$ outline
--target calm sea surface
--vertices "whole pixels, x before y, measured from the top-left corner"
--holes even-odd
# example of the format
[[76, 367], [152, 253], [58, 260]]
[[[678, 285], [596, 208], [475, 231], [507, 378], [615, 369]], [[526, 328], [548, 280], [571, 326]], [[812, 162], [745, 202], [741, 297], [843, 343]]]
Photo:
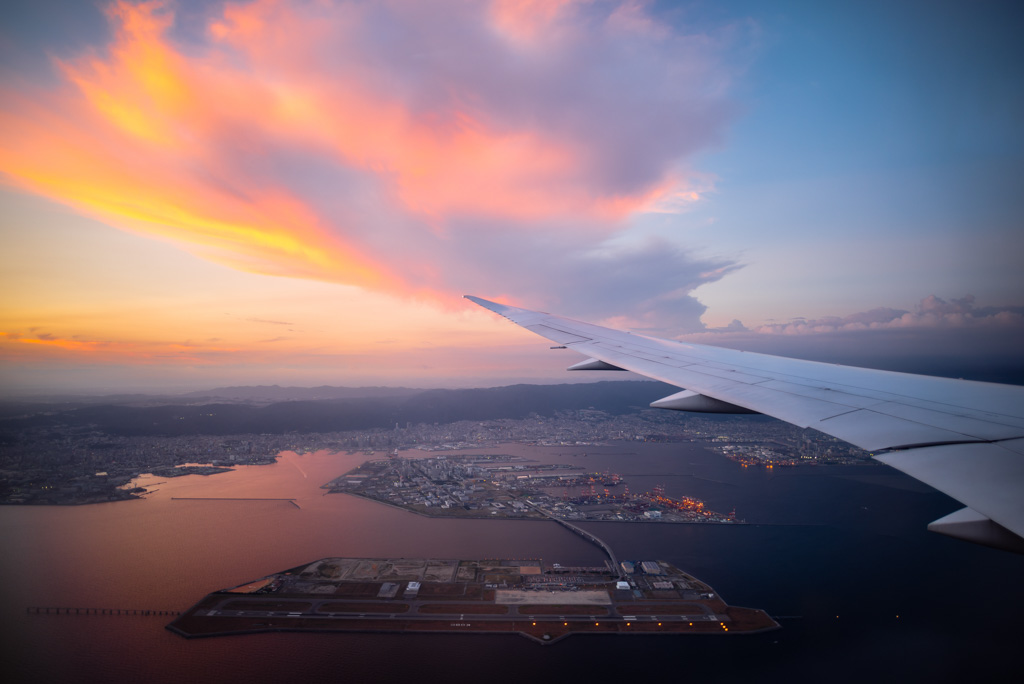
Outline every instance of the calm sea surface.
[[[886, 467], [832, 467], [748, 470], [690, 444], [623, 444], [598, 448], [536, 448], [512, 444], [487, 451], [623, 474], [635, 493], [662, 483], [670, 495], [689, 494], [753, 523], [746, 526], [592, 523], [587, 527], [609, 542], [623, 559], [667, 559], [709, 583], [732, 604], [759, 607], [780, 618], [784, 629], [756, 636], [655, 637], [578, 636], [545, 648], [517, 636], [274, 634], [186, 641], [164, 629], [167, 617], [130, 617], [27, 615], [29, 605], [184, 610], [208, 593], [325, 556], [541, 558], [565, 564], [601, 564], [603, 554], [552, 522], [431, 519], [345, 495], [325, 495], [320, 486], [366, 459], [363, 455], [284, 453], [273, 466], [247, 467], [211, 477], [145, 478], [144, 485], [157, 490], [144, 500], [75, 507], [0, 507], [0, 646], [3, 681], [63, 682], [376, 681], [434, 682], [631, 681], [638, 677], [712, 678], [716, 680], [879, 681], [1019, 681], [1024, 593], [1024, 557], [959, 543], [925, 532], [926, 523], [957, 508], [953, 501]], [[182, 501], [171, 497], [295, 498], [299, 508], [286, 501]]]

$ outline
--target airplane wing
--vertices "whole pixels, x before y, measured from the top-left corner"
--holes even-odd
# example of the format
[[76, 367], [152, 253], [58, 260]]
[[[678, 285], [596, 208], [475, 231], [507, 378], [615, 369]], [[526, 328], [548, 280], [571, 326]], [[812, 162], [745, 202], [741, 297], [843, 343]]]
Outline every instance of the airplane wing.
[[966, 507], [929, 524], [932, 531], [981, 544], [1024, 553], [1024, 387], [899, 373], [808, 361], [668, 340], [612, 329], [541, 312], [514, 307], [467, 295], [468, 299], [551, 341], [589, 357], [568, 370], [627, 370], [683, 388], [680, 392], [650, 404], [654, 408], [727, 413], [762, 413], [801, 427], [810, 427], [872, 452], [873, 457], [922, 481], [962, 502]]

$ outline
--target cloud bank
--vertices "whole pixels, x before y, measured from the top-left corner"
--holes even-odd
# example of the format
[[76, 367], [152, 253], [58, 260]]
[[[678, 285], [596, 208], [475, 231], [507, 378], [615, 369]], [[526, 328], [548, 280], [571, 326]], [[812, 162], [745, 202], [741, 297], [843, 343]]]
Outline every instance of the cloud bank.
[[748, 332], [769, 335], [797, 335], [874, 330], [882, 330], [952, 328], [1024, 328], [1024, 306], [978, 307], [974, 296], [967, 294], [964, 298], [944, 300], [934, 295], [922, 299], [914, 312], [898, 309], [881, 307], [840, 317], [832, 316], [815, 319], [797, 319], [787, 322], [769, 322], [749, 328], [736, 319], [727, 327], [707, 330], [711, 340], [715, 334], [741, 333]]
[[930, 294], [912, 311], [888, 308], [877, 308], [840, 317], [836, 316], [764, 324], [748, 328], [737, 320], [728, 326], [683, 336], [684, 340], [820, 361], [900, 371], [1020, 384], [1024, 384], [1024, 359], [1021, 355], [1021, 342], [1024, 338], [1024, 306], [979, 306], [972, 295], [946, 300]]
[[433, 0], [358, 2], [259, 1], [215, 6], [199, 26], [177, 24], [172, 4], [118, 2], [107, 6], [112, 42], [72, 59], [54, 61], [62, 83], [46, 90], [26, 83], [4, 83], [0, 95], [0, 167], [9, 183], [62, 202], [125, 229], [171, 241], [207, 259], [257, 273], [331, 281], [406, 296], [446, 301], [465, 291], [549, 304], [576, 315], [629, 315], [633, 321], [660, 320], [663, 328], [698, 329], [703, 307], [688, 293], [736, 267], [727, 260], [699, 259], [674, 244], [621, 241], [631, 217], [646, 211], [678, 211], [698, 199], [710, 183], [688, 164], [693, 155], [720, 140], [731, 117], [727, 91], [734, 69], [726, 56], [743, 38], [733, 26], [710, 34], [688, 34], [660, 21], [639, 3]]

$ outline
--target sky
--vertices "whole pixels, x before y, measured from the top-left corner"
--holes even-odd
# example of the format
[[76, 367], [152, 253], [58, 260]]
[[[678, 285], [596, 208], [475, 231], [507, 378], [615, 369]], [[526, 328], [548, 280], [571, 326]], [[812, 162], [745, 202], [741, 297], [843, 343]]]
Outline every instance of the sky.
[[43, 0], [0, 8], [0, 383], [3, 393], [178, 391], [252, 384], [447, 387], [579, 380], [562, 372], [575, 359], [460, 297], [469, 294], [660, 336], [874, 367], [1000, 379], [1024, 371], [1024, 126], [1024, 11], [1013, 2], [603, 2], [599, 0], [484, 0], [82, 2]]

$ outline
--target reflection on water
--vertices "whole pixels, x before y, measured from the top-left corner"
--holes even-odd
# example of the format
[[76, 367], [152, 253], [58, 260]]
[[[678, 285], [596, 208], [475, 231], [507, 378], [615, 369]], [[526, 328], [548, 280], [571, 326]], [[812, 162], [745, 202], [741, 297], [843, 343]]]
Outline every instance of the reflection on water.
[[[690, 653], [689, 673], [721, 674], [709, 660], [718, 657], [739, 668], [734, 649], [759, 666], [848, 658], [858, 650], [890, 643], [879, 657], [893, 668], [927, 674], [940, 649], [940, 679], [968, 662], [957, 654], [970, 647], [981, 661], [998, 664], [1013, 628], [1005, 605], [1024, 605], [1022, 558], [927, 535], [923, 526], [956, 505], [887, 468], [745, 469], [693, 445], [625, 445], [542, 449], [512, 444], [490, 450], [624, 474], [634, 492], [664, 484], [668, 495], [694, 495], [718, 510], [732, 510], [756, 526], [588, 524], [624, 558], [665, 558], [713, 585], [731, 603], [765, 608], [775, 615], [804, 615], [773, 636], [726, 640], [579, 638], [546, 649], [512, 637], [357, 635], [275, 635], [188, 641], [163, 630], [165, 619], [26, 615], [24, 607], [39, 605], [183, 610], [207, 593], [322, 557], [540, 557], [569, 564], [601, 564], [603, 553], [553, 523], [542, 521], [432, 519], [346, 495], [327, 495], [320, 486], [366, 460], [361, 454], [285, 453], [271, 466], [244, 466], [231, 473], [171, 478], [144, 476], [139, 483], [155, 490], [143, 500], [74, 507], [2, 507], [0, 513], [4, 659], [17, 678], [26, 681], [108, 681], [146, 676], [153, 681], [277, 680], [304, 676], [337, 677], [340, 658], [348, 676], [383, 677], [415, 676], [421, 682], [491, 674], [491, 682], [536, 677], [539, 670], [566, 678], [653, 675]], [[949, 619], [949, 614], [986, 615], [986, 623]], [[287, 501], [195, 500], [206, 498], [294, 499], [298, 508]]]

